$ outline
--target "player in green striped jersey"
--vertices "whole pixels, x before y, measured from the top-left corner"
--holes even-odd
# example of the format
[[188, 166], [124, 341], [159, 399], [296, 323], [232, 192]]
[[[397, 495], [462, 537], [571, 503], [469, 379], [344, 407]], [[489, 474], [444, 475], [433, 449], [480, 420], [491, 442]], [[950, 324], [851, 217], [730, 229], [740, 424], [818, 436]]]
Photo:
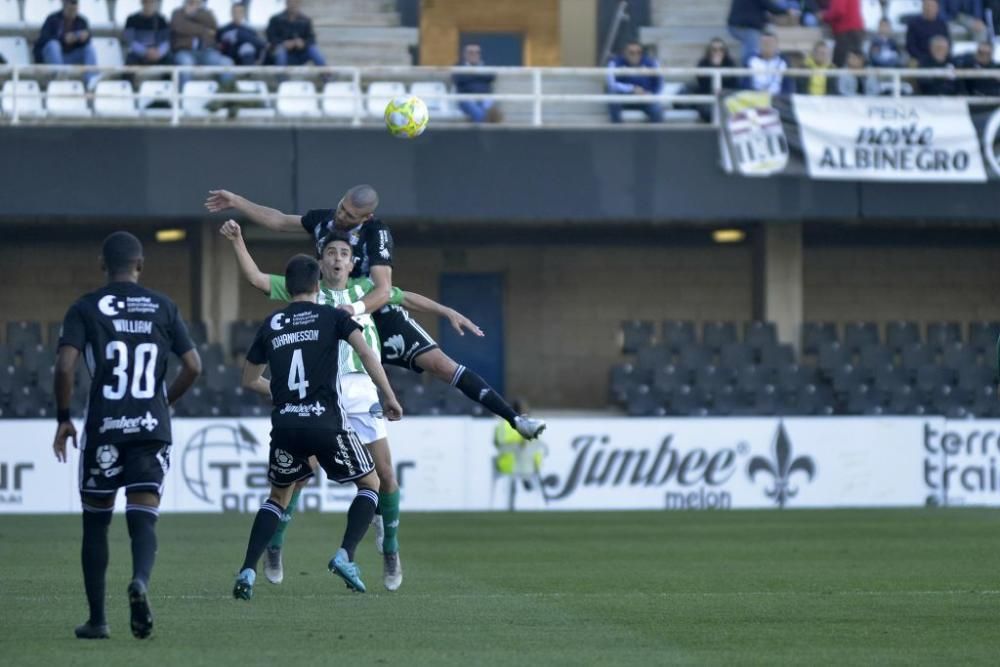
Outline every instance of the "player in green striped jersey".
[[[348, 422], [371, 451], [380, 481], [379, 504], [381, 523], [376, 522], [377, 544], [384, 560], [384, 586], [395, 591], [403, 581], [398, 544], [399, 509], [399, 491], [377, 395], [374, 385], [353, 350], [342, 344], [338, 390]], [[320, 261], [323, 271], [318, 303], [336, 307], [359, 302], [375, 285], [369, 278], [349, 279], [354, 262], [349, 239], [345, 234], [333, 234], [321, 248]], [[283, 276], [266, 274], [260, 271], [246, 247], [238, 224], [230, 219], [219, 231], [232, 241], [242, 272], [251, 284], [275, 300], [289, 301]], [[483, 332], [464, 316], [425, 297], [393, 288], [389, 303], [406, 306], [410, 310], [446, 316], [458, 330], [466, 329], [480, 337]], [[281, 556], [284, 534], [299, 497], [297, 490], [267, 551], [265, 575], [271, 583], [280, 583], [283, 578]], [[363, 327], [363, 336], [377, 356], [381, 349], [377, 330], [370, 315], [364, 312], [353, 318]]]

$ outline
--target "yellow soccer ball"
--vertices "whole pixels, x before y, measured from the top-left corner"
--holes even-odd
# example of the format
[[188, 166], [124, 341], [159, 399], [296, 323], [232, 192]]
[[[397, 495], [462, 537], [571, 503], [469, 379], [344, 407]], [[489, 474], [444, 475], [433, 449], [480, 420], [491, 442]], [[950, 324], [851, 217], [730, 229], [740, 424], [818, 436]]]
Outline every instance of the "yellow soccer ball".
[[429, 114], [426, 104], [418, 97], [409, 95], [395, 98], [387, 104], [384, 114], [384, 119], [389, 132], [394, 136], [406, 138], [415, 138], [424, 132], [429, 120]]

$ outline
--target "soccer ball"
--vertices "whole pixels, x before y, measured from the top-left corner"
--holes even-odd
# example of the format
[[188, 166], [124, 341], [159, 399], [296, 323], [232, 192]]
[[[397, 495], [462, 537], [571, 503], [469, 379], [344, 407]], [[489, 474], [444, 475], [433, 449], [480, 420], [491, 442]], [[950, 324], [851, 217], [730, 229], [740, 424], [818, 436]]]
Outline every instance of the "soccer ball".
[[387, 128], [393, 136], [408, 138], [418, 137], [426, 128], [429, 118], [428, 110], [425, 103], [418, 97], [410, 95], [398, 97], [390, 101], [385, 110], [384, 117]]

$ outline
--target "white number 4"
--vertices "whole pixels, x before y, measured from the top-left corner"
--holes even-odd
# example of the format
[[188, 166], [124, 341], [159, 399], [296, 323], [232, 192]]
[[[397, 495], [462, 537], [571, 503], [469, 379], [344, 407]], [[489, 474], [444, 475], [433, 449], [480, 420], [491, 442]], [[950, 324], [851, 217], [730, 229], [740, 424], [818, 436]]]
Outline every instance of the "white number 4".
[[305, 378], [305, 373], [301, 349], [294, 349], [288, 378], [288, 387], [290, 391], [298, 391], [299, 399], [305, 399], [309, 383]]

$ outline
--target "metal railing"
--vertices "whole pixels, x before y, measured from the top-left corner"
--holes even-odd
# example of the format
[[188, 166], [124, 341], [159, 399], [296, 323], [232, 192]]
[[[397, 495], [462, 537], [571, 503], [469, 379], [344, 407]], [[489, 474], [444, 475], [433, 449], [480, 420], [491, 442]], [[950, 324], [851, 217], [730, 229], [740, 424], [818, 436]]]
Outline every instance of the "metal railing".
[[[101, 81], [134, 77], [143, 80], [169, 80], [169, 89], [154, 98], [169, 104], [169, 114], [152, 114], [136, 105], [134, 112], [106, 115], [95, 113], [93, 120], [140, 123], [203, 123], [214, 116], [202, 112], [196, 102], [237, 105], [249, 103], [276, 110], [274, 122], [350, 122], [353, 126], [380, 119], [380, 109], [368, 110], [370, 100], [385, 99], [382, 95], [370, 95], [364, 85], [376, 81], [397, 81], [403, 83], [439, 81], [449, 85], [451, 74], [495, 74], [507, 89], [520, 82], [525, 91], [476, 94], [443, 93], [422, 95], [430, 108], [432, 121], [446, 109], [453, 111], [449, 119], [461, 119], [454, 107], [464, 101], [489, 100], [519, 111], [508, 123], [538, 127], [560, 123], [546, 119], [546, 110], [566, 111], [577, 105], [593, 105], [597, 103], [630, 105], [656, 103], [668, 108], [709, 108], [712, 125], [718, 121], [717, 94], [722, 91], [724, 80], [749, 77], [762, 72], [745, 68], [703, 68], [615, 69], [617, 75], [659, 75], [667, 82], [661, 94], [640, 96], [599, 92], [550, 92], [553, 85], [575, 79], [603, 92], [610, 71], [606, 68], [457, 67], [197, 67], [157, 66], [97, 67], [24, 65], [0, 67], [0, 79], [7, 79], [0, 102], [0, 122], [14, 124], [47, 120], [59, 123], [82, 123], [86, 118], [47, 112], [49, 95], [40, 85], [37, 92], [21, 92], [19, 82], [83, 78], [85, 74], [96, 74]], [[183, 92], [181, 82], [186, 78], [198, 79], [230, 77], [277, 82], [288, 80], [349, 81], [352, 89], [323, 95], [322, 84], [316, 94], [280, 95], [269, 88], [263, 96], [231, 91], [199, 95]], [[930, 79], [1000, 79], [1000, 70], [871, 69], [854, 71], [826, 69], [822, 74], [831, 79], [847, 73], [862, 77], [874, 76], [884, 87], [883, 95], [901, 97], [911, 81]], [[692, 94], [677, 86], [704, 77], [710, 78], [712, 94]], [[782, 77], [801, 79], [817, 75], [816, 70], [790, 68], [781, 72]], [[98, 97], [92, 88], [84, 93], [88, 112], [98, 111]], [[283, 109], [283, 103], [306, 101], [310, 112]], [[998, 104], [999, 98], [969, 97], [974, 103]], [[336, 112], [327, 111], [327, 102], [342, 103]], [[139, 101], [139, 90], [132, 89], [133, 100]]]

